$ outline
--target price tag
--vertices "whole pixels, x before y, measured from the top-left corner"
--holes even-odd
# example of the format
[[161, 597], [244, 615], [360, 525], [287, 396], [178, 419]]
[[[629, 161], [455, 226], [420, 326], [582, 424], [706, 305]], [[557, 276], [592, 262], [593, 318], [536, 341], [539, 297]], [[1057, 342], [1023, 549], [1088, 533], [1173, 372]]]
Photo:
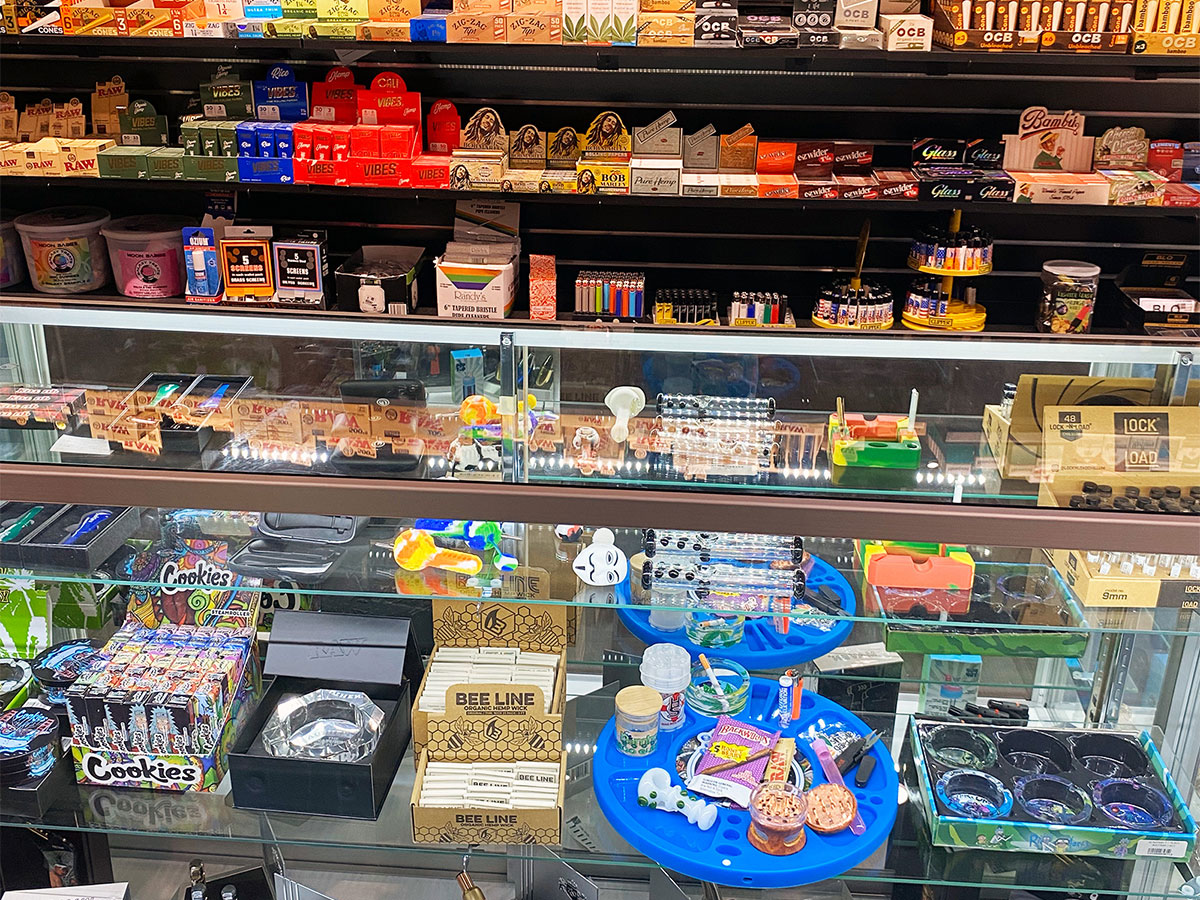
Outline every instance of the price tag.
[[1135, 856], [1179, 859], [1187, 857], [1188, 846], [1186, 842], [1175, 840], [1149, 839], [1143, 838], [1136, 843], [1135, 850]]

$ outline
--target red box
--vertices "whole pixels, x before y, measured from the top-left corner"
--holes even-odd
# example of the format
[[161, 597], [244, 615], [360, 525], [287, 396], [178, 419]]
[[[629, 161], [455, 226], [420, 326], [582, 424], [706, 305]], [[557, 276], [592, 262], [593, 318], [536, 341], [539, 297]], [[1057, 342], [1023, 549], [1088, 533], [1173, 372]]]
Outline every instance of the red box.
[[353, 126], [345, 125], [331, 125], [331, 159], [336, 162], [341, 162], [350, 158], [350, 136]]
[[873, 172], [879, 187], [879, 199], [895, 199], [914, 200], [918, 199], [918, 181], [911, 171], [906, 169], [878, 169]]
[[839, 186], [833, 181], [806, 180], [799, 178], [797, 188], [797, 198], [806, 200], [819, 199], [837, 199], [839, 195]]
[[307, 160], [294, 161], [294, 177], [297, 182], [327, 185], [333, 185], [339, 183], [338, 176], [338, 164], [330, 160], [311, 159]]
[[308, 121], [294, 124], [292, 131], [293, 139], [293, 159], [304, 160], [313, 158], [313, 142], [315, 126]]
[[383, 127], [380, 133], [380, 149], [379, 156], [383, 158], [402, 159], [411, 159], [417, 148], [418, 132], [415, 127], [407, 125], [401, 126], [389, 126]]
[[313, 146], [312, 159], [327, 161], [332, 159], [333, 125], [316, 125], [313, 129], [312, 148]]
[[1183, 208], [1191, 208], [1200, 207], [1200, 191], [1195, 186], [1179, 183], [1170, 183], [1166, 186], [1162, 204], [1164, 207]]
[[372, 159], [350, 159], [347, 164], [347, 178], [350, 184], [357, 184], [392, 187], [399, 187], [406, 182], [406, 168], [408, 164], [405, 160], [397, 159], [374, 158]]
[[1181, 182], [1183, 163], [1183, 150], [1181, 142], [1170, 140], [1156, 140], [1150, 142], [1149, 147], [1147, 166], [1149, 170], [1165, 177], [1171, 182]]
[[796, 142], [760, 141], [757, 148], [756, 163], [756, 172], [762, 174], [778, 174], [789, 175], [794, 171], [796, 152]]
[[798, 185], [795, 176], [788, 174], [759, 174], [758, 179], [758, 197], [763, 198], [794, 199], [798, 198]]
[[376, 159], [382, 155], [380, 149], [381, 127], [370, 125], [355, 125], [350, 128], [350, 135], [349, 154], [351, 158]]
[[835, 150], [835, 141], [815, 141], [813, 142], [797, 142], [796, 147], [796, 158], [794, 172], [798, 179], [832, 175]]
[[859, 142], [836, 142], [834, 147], [833, 170], [835, 174], [860, 174], [870, 167], [873, 160], [873, 145]]
[[420, 155], [409, 165], [409, 173], [408, 186], [415, 188], [448, 188], [451, 157], [427, 155]]
[[869, 175], [835, 175], [834, 179], [838, 186], [838, 195], [840, 199], [879, 199], [879, 186], [874, 177]]

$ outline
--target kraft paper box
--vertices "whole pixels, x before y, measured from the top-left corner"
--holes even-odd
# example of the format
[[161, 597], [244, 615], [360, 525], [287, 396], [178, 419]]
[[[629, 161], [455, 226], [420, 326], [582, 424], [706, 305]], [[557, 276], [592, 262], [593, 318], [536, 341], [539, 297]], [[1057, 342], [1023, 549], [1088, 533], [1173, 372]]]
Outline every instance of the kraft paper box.
[[519, 14], [542, 13], [557, 13], [563, 15], [563, 0], [512, 0], [512, 12]]
[[504, 43], [506, 35], [506, 23], [504, 14], [492, 13], [452, 13], [446, 17], [447, 43]]
[[756, 175], [752, 174], [726, 173], [720, 173], [718, 177], [719, 183], [719, 196], [758, 197], [758, 180]]
[[413, 17], [421, 15], [422, 9], [421, 0], [368, 0], [368, 18], [373, 22], [406, 22]]
[[452, 152], [449, 176], [449, 188], [453, 190], [499, 190], [508, 162], [506, 151], [488, 151], [459, 149]]
[[452, 13], [470, 13], [481, 14], [486, 13], [503, 15], [512, 12], [512, 0], [453, 0]]
[[1049, 549], [1044, 551], [1055, 568], [1071, 588], [1084, 606], [1129, 609], [1163, 607], [1197, 610], [1200, 606], [1200, 581], [1184, 577], [1176, 578], [1143, 575], [1139, 573], [1124, 575], [1115, 567], [1106, 575], [1099, 575], [1098, 563], [1089, 563], [1085, 552], [1077, 550]]
[[537, 12], [535, 13], [513, 13], [506, 16], [506, 43], [558, 44], [562, 43], [562, 15], [554, 12]]
[[467, 843], [537, 844], [550, 845], [560, 844], [566, 775], [566, 753], [556, 758], [560, 763], [558, 800], [555, 807], [539, 809], [456, 808], [422, 807], [418, 805], [428, 760], [426, 754], [420, 754], [411, 803], [413, 839], [417, 842], [458, 844]]
[[695, 46], [695, 13], [640, 12], [638, 17], [637, 42], [638, 46]]
[[[521, 603], [517, 598], [522, 594], [531, 599], [548, 598], [550, 575], [544, 570], [520, 566], [515, 572], [504, 574], [502, 590], [509, 599], [462, 599], [434, 598], [433, 603], [433, 634], [438, 645], [452, 647], [468, 647], [497, 644], [539, 652], [559, 652], [567, 646], [572, 627], [573, 608], [560, 605], [547, 605], [540, 603]], [[464, 585], [465, 593], [478, 592]]]
[[367, 0], [316, 0], [316, 17], [321, 21], [361, 21], [371, 18]]
[[1043, 411], [1044, 424], [1042, 461], [1045, 474], [1044, 484], [1056, 484], [1060, 476], [1070, 481], [1081, 475], [1089, 477], [1088, 473], [1168, 474], [1173, 473], [1200, 476], [1200, 408], [1183, 406], [1172, 407], [1048, 406]]
[[[471, 762], [483, 759], [544, 761], [557, 759], [562, 751], [562, 725], [566, 685], [566, 655], [560, 652], [554, 696], [547, 708], [542, 691], [534, 685], [508, 684], [458, 684], [446, 689], [446, 712], [428, 712], [420, 709], [427, 678], [423, 678], [413, 704], [412, 718], [414, 751], [418, 754], [425, 751], [436, 760]], [[430, 665], [436, 660], [438, 649], [435, 645]]]
[[359, 41], [368, 41], [407, 42], [411, 40], [410, 22], [382, 22], [370, 21], [356, 25], [356, 36]]

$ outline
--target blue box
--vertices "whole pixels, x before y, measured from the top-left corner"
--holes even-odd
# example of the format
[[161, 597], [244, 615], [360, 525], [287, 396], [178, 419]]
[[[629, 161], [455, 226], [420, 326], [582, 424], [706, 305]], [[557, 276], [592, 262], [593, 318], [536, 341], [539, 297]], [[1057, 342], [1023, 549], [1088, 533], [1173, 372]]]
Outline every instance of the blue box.
[[238, 153], [238, 157], [258, 157], [258, 141], [256, 131], [257, 123], [251, 121], [238, 123], [236, 129]]
[[296, 80], [294, 73], [290, 66], [277, 65], [272, 67], [266, 79], [253, 82], [253, 94], [255, 113], [258, 119], [281, 122], [294, 122], [306, 120], [309, 115], [309, 94], [307, 82]]
[[244, 183], [286, 184], [294, 182], [294, 171], [292, 159], [239, 157], [238, 163], [239, 169], [239, 180]]
[[275, 157], [290, 159], [293, 155], [293, 126], [289, 123], [277, 123], [274, 125], [275, 153]]
[[449, 11], [439, 10], [441, 11], [428, 12], [410, 19], [410, 42], [424, 42], [447, 43], [447, 29], [446, 18]]
[[273, 123], [257, 123], [255, 128], [256, 136], [257, 153], [255, 155], [261, 158], [271, 158], [275, 156], [275, 135]]

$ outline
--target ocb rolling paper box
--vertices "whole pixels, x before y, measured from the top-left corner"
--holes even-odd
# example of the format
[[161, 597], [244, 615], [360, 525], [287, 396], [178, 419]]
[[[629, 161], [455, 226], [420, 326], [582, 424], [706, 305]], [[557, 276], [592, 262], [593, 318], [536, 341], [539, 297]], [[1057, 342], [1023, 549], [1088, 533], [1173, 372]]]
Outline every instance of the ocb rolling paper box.
[[647, 12], [639, 12], [637, 31], [637, 45], [642, 46], [693, 46], [695, 42], [695, 13], [683, 13]]

